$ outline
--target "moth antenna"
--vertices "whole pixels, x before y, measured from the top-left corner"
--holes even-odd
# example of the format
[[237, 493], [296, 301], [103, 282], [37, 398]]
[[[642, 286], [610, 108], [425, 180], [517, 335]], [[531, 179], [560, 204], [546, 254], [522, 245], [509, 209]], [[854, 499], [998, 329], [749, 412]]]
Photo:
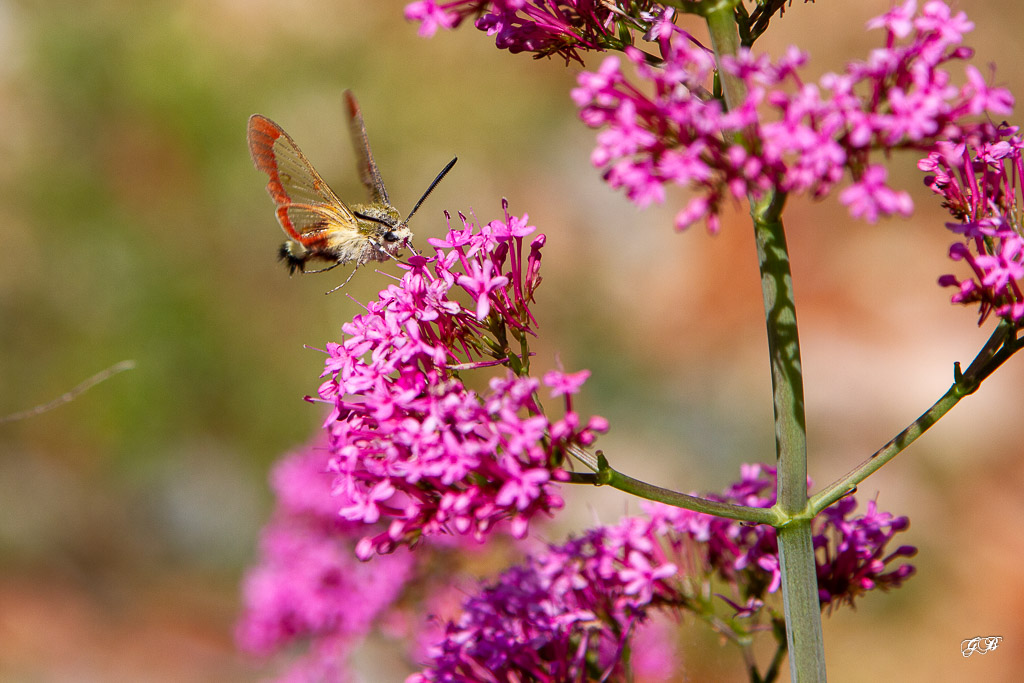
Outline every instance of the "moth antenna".
[[449, 171], [450, 171], [457, 161], [457, 157], [455, 157], [447, 164], [435, 178], [407, 216], [404, 222], [408, 222], [423, 203]]

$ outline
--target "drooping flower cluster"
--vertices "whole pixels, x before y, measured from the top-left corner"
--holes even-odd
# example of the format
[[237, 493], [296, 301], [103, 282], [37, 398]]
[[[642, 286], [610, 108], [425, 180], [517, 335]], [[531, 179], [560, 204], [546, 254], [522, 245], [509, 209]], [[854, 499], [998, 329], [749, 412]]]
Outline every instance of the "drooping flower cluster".
[[963, 138], [960, 142], [943, 144], [919, 163], [919, 168], [930, 174], [926, 179], [927, 186], [943, 198], [943, 204], [956, 219], [946, 227], [963, 238], [950, 247], [950, 259], [966, 262], [973, 274], [962, 281], [950, 273], [939, 278], [939, 284], [956, 288], [952, 303], [978, 304], [980, 308], [979, 325], [992, 313], [1019, 325], [1024, 318], [1024, 219], [1022, 215], [1022, 184], [1024, 180], [1023, 141], [1016, 127], [994, 127]]
[[[944, 2], [931, 0], [916, 15], [916, 2], [910, 0], [868, 24], [886, 30], [886, 46], [875, 50], [866, 62], [850, 63], [842, 73], [825, 75], [817, 84], [804, 83], [797, 73], [808, 57], [793, 47], [776, 63], [745, 50], [716, 66], [712, 52], [670, 23], [661, 22], [657, 35], [665, 63], [652, 67], [648, 55], [630, 46], [623, 51], [643, 83], [635, 87], [624, 73], [618, 57], [608, 57], [597, 72], [582, 73], [573, 97], [587, 126], [602, 128], [592, 160], [612, 187], [624, 189], [628, 197], [640, 206], [665, 200], [665, 185], [694, 186], [699, 192], [675, 218], [681, 229], [703, 219], [712, 231], [718, 229], [720, 207], [727, 198], [762, 197], [769, 189], [821, 197], [831, 192], [848, 171], [854, 181], [839, 194], [853, 216], [873, 222], [882, 216], [911, 212], [910, 196], [888, 187], [883, 165], [872, 163], [872, 152], [906, 148], [927, 150], [940, 139], [956, 138], [982, 124], [971, 122], [983, 114], [1006, 115], [1014, 102], [1007, 90], [990, 87], [975, 68], [967, 65], [965, 85], [954, 87], [947, 64], [972, 56], [961, 38], [974, 27], [962, 12], [954, 15]], [[720, 97], [711, 93], [716, 67], [743, 81], [747, 98], [727, 112]]]
[[[878, 511], [873, 500], [863, 516], [850, 517], [858, 504], [851, 495], [828, 508], [812, 521], [812, 528], [819, 582], [819, 598], [823, 608], [845, 602], [852, 605], [855, 598], [868, 590], [895, 588], [912, 575], [914, 568], [907, 564], [890, 565], [905, 557], [911, 557], [917, 552], [913, 547], [903, 546], [892, 552], [885, 551], [894, 535], [909, 528], [909, 519]], [[782, 581], [775, 530], [765, 525], [755, 526], [728, 519], [661, 505], [646, 505], [645, 510], [667, 535], [682, 534], [702, 544], [698, 554], [703, 564], [701, 570], [718, 577], [736, 590], [736, 605], [744, 614], [760, 607], [766, 594], [775, 592]], [[746, 465], [741, 468], [741, 480], [729, 487], [723, 495], [704, 495], [706, 499], [753, 507], [770, 508], [775, 504], [776, 468], [760, 465]]]
[[[447, 624], [443, 640], [433, 648], [429, 665], [408, 683], [473, 680], [597, 681], [623, 680], [628, 671], [633, 634], [656, 611], [690, 611], [705, 616], [713, 610], [710, 586], [723, 582], [735, 592], [736, 601], [719, 595], [733, 615], [715, 621], [734, 637], [753, 633], [765, 596], [780, 586], [778, 554], [774, 530], [660, 505], [647, 506], [648, 517], [627, 518], [616, 525], [596, 528], [510, 569], [465, 603], [460, 618]], [[908, 528], [906, 519], [879, 512], [872, 501], [864, 517], [849, 517], [857, 502], [847, 497], [815, 520], [814, 535], [822, 607], [849, 602], [870, 589], [896, 587], [914, 573], [911, 565], [888, 566], [916, 551], [906, 545], [886, 555], [885, 548], [895, 534]], [[771, 467], [744, 466], [742, 480], [721, 495], [708, 498], [768, 508], [774, 503], [775, 472]]]
[[819, 598], [822, 605], [832, 607], [845, 603], [852, 606], [855, 599], [870, 590], [897, 588], [914, 573], [915, 567], [903, 562], [888, 570], [889, 565], [916, 555], [916, 547], [904, 545], [887, 552], [887, 545], [895, 534], [906, 530], [909, 526], [908, 517], [895, 517], [890, 513], [878, 511], [876, 500], [869, 501], [864, 516], [848, 518], [858, 504], [854, 498], [846, 497], [825, 510], [814, 522], [814, 543], [816, 558]]
[[[326, 377], [318, 394], [334, 406], [326, 423], [337, 495], [347, 502], [340, 514], [349, 521], [386, 522], [386, 530], [362, 540], [357, 551], [362, 559], [435, 534], [460, 533], [482, 538], [498, 521], [511, 520], [514, 536], [524, 537], [531, 517], [562, 507], [554, 482], [568, 478], [563, 466], [570, 446], [587, 446], [608, 424], [597, 416], [584, 423], [572, 409], [571, 395], [577, 391], [589, 373], [548, 372], [541, 381], [529, 375], [528, 339], [535, 325], [529, 306], [540, 280], [539, 271], [543, 234], [532, 241], [525, 255], [522, 238], [535, 230], [523, 219], [507, 214], [503, 218], [478, 229], [462, 216], [463, 227], [450, 230], [445, 240], [431, 240], [438, 253], [431, 259], [415, 255], [401, 281], [380, 292], [379, 299], [343, 327], [345, 342], [327, 345]], [[511, 369], [491, 378], [487, 392], [479, 393], [461, 382], [461, 370], [505, 364]], [[562, 396], [565, 407], [562, 419], [550, 419], [542, 409], [539, 396], [542, 382], [553, 396]]]
[[582, 63], [580, 51], [619, 49], [632, 42], [632, 31], [646, 32], [660, 10], [659, 4], [649, 0], [620, 0], [614, 3], [594, 0], [461, 0], [440, 3], [433, 0], [420, 0], [406, 5], [405, 15], [407, 19], [420, 22], [420, 34], [429, 38], [439, 28], [454, 29], [470, 16], [476, 16], [475, 27], [494, 36], [498, 49], [508, 49], [511, 53], [532, 52], [537, 57], [559, 54]]

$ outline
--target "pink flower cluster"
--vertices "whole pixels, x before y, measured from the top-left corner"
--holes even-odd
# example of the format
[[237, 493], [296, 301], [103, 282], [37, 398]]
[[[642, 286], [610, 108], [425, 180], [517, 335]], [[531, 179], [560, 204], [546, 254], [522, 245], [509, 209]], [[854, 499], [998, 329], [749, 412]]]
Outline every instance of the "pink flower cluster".
[[405, 15], [408, 20], [420, 22], [420, 35], [430, 37], [440, 28], [455, 28], [470, 16], [476, 16], [475, 27], [495, 37], [498, 49], [508, 49], [511, 53], [532, 52], [537, 57], [559, 54], [582, 63], [580, 52], [589, 50], [620, 49], [629, 42], [623, 42], [623, 36], [630, 36], [630, 30], [641, 29], [642, 33], [654, 16], [663, 10], [652, 0], [624, 0], [614, 3], [597, 0], [460, 0], [439, 3], [434, 0], [420, 0], [406, 5]]
[[[563, 506], [554, 483], [569, 476], [563, 468], [569, 446], [587, 446], [608, 424], [597, 416], [584, 423], [572, 409], [571, 397], [590, 373], [548, 372], [541, 381], [529, 375], [528, 339], [535, 325], [529, 306], [540, 280], [539, 271], [543, 234], [532, 241], [524, 254], [523, 237], [535, 231], [523, 217], [504, 217], [479, 229], [462, 216], [463, 227], [450, 230], [445, 240], [431, 240], [437, 251], [435, 258], [413, 257], [402, 280], [386, 289], [344, 328], [345, 342], [329, 344], [320, 398], [334, 405], [326, 422], [336, 494], [348, 503], [340, 510], [344, 519], [372, 523], [383, 520], [387, 529], [362, 540], [356, 552], [363, 559], [436, 534], [459, 533], [481, 538], [499, 521], [510, 520], [513, 534], [520, 539], [526, 534], [531, 517]], [[480, 393], [464, 385], [459, 375], [465, 370], [498, 365], [512, 368], [490, 379], [488, 391]], [[550, 419], [542, 409], [539, 394], [542, 383], [565, 404], [562, 418]]]
[[822, 606], [833, 607], [843, 603], [853, 606], [854, 600], [870, 590], [897, 588], [915, 572], [915, 568], [901, 560], [916, 555], [917, 548], [903, 544], [892, 551], [887, 550], [888, 543], [897, 534], [909, 528], [909, 519], [878, 510], [876, 500], [868, 501], [866, 513], [859, 517], [848, 518], [858, 504], [853, 497], [847, 497], [830, 506], [813, 522], [819, 597]]
[[[947, 63], [970, 58], [972, 51], [961, 44], [963, 35], [974, 27], [962, 12], [954, 15], [944, 2], [931, 0], [916, 14], [916, 2], [910, 0], [868, 24], [886, 30], [886, 46], [875, 50], [865, 62], [850, 63], [842, 74], [828, 73], [817, 84], [805, 83], [797, 74], [808, 58], [793, 47], [776, 63], [745, 50], [716, 66], [712, 53], [671, 23], [660, 22], [657, 33], [664, 63], [652, 66], [650, 56], [631, 46], [623, 49], [643, 85], [631, 84], [616, 56], [607, 58], [597, 72], [583, 72], [572, 95], [587, 126], [602, 129], [592, 159], [612, 187], [624, 189], [628, 197], [640, 206], [665, 200], [665, 185], [693, 186], [700, 191], [676, 217], [677, 228], [685, 228], [702, 219], [712, 231], [718, 229], [721, 206], [727, 198], [761, 197], [770, 190], [821, 197], [831, 192], [848, 171], [854, 181], [839, 194], [853, 216], [873, 222], [882, 216], [911, 212], [910, 196], [887, 186], [885, 167], [873, 162], [872, 154], [902, 148], [929, 150], [938, 140], [955, 138], [978, 127], [971, 117], [1009, 114], [1014, 100], [1005, 89], [990, 87], [975, 68], [967, 65], [965, 85], [953, 86]], [[744, 82], [747, 98], [728, 112], [711, 90], [716, 67]]]
[[1022, 184], [1024, 180], [1023, 141], [1018, 134], [1018, 128], [1005, 126], [993, 126], [958, 142], [942, 144], [918, 164], [920, 169], [930, 174], [925, 182], [939, 196], [956, 221], [946, 225], [963, 239], [950, 247], [950, 259], [967, 263], [973, 276], [962, 280], [949, 273], [939, 278], [939, 285], [955, 287], [952, 303], [980, 305], [979, 325], [992, 313], [1018, 325], [1024, 320], [1024, 230], [1021, 223]]
[[[461, 616], [447, 624], [443, 639], [430, 651], [431, 662], [407, 683], [476, 680], [625, 680], [633, 636], [655, 611], [690, 611], [705, 618], [714, 611], [711, 589], [724, 585], [734, 592], [733, 599], [718, 595], [736, 619], [715, 620], [721, 629], [745, 629], [730, 635], [747, 638], [760, 628], [756, 622], [768, 593], [778, 591], [780, 575], [775, 530], [657, 504], [647, 505], [648, 518], [627, 518], [615, 526], [598, 527], [504, 572], [464, 604]], [[821, 607], [849, 603], [869, 589], [896, 587], [913, 574], [913, 566], [897, 563], [917, 551], [907, 545], [887, 554], [889, 540], [909, 526], [906, 518], [879, 512], [872, 501], [863, 517], [850, 517], [857, 501], [846, 497], [815, 520], [814, 527]], [[750, 464], [742, 469], [742, 479], [721, 495], [707, 498], [764, 508], [774, 505], [775, 469]]]

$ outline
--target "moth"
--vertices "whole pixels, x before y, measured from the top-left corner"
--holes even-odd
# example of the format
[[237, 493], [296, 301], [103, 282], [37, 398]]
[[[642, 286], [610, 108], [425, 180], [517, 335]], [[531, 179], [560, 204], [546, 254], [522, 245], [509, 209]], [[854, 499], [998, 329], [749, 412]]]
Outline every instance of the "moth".
[[[262, 115], [254, 114], [249, 118], [247, 136], [250, 153], [256, 168], [269, 176], [267, 190], [275, 204], [277, 219], [288, 238], [279, 249], [279, 257], [292, 273], [299, 271], [305, 273], [324, 272], [340, 265], [354, 263], [355, 267], [346, 281], [331, 291], [344, 287], [359, 267], [371, 261], [381, 262], [397, 258], [404, 247], [414, 251], [408, 221], [458, 160], [454, 157], [437, 176], [405, 218], [391, 203], [372, 155], [363, 118], [357, 100], [349, 90], [344, 95], [350, 133], [357, 156], [357, 168], [361, 182], [369, 190], [370, 200], [364, 204], [348, 204], [341, 200], [314, 168], [292, 138], [278, 125]], [[315, 270], [306, 270], [307, 263], [315, 260], [330, 262], [329, 266]]]

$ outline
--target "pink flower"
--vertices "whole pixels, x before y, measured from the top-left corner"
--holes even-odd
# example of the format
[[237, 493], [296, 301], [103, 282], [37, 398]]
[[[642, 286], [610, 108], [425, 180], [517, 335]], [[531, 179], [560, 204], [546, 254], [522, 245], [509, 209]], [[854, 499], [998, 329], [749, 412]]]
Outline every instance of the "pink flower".
[[556, 397], [562, 395], [577, 394], [590, 375], [590, 370], [582, 370], [576, 373], [565, 373], [559, 370], [555, 370], [546, 373], [543, 379], [545, 385], [551, 388], [551, 396]]
[[309, 651], [294, 661], [281, 680], [349, 681], [347, 655], [359, 644], [382, 613], [391, 607], [412, 575], [413, 557], [410, 553], [390, 555], [373, 567], [357, 560], [353, 548], [363, 525], [344, 521], [336, 515], [340, 500], [331, 494], [331, 477], [327, 472], [328, 453], [321, 445], [285, 457], [270, 476], [279, 503], [274, 518], [262, 531], [259, 563], [247, 572], [243, 585], [243, 611], [236, 628], [236, 638], [241, 649], [264, 656], [287, 648], [300, 641], [313, 641]]
[[490, 293], [508, 284], [509, 278], [502, 276], [492, 276], [493, 266], [492, 261], [485, 261], [482, 265], [476, 261], [471, 264], [471, 272], [467, 275], [457, 276], [457, 284], [470, 293], [477, 302], [476, 319], [482, 322], [490, 312]]
[[653, 26], [648, 2], [632, 3], [624, 8], [591, 0], [492, 0], [458, 0], [445, 3], [439, 8], [433, 7], [435, 3], [415, 2], [406, 7], [406, 18], [424, 22], [420, 30], [421, 35], [432, 35], [436, 13], [442, 13], [453, 26], [472, 16], [477, 16], [474, 26], [495, 38], [496, 46], [514, 53], [530, 52], [540, 55], [560, 54], [567, 60], [581, 61], [580, 51], [619, 44], [620, 26], [628, 29], [640, 25]]
[[459, 16], [440, 8], [434, 0], [420, 0], [409, 4], [405, 7], [405, 19], [412, 21], [420, 21], [421, 25], [418, 32], [422, 37], [429, 37], [434, 35], [438, 28], [451, 29], [459, 22]]
[[884, 28], [895, 38], [902, 39], [907, 37], [913, 29], [913, 18], [916, 11], [917, 0], [908, 0], [901, 5], [895, 7], [885, 14], [868, 21], [867, 25], [868, 29]]
[[638, 604], [648, 604], [652, 599], [659, 580], [675, 575], [678, 570], [674, 564], [667, 563], [654, 567], [643, 553], [636, 551], [631, 551], [626, 559], [626, 566], [619, 571], [619, 579], [624, 583], [623, 590], [625, 595], [634, 596]]
[[912, 201], [906, 192], [895, 192], [885, 184], [887, 170], [884, 166], [875, 165], [865, 169], [861, 179], [843, 190], [840, 194], [840, 202], [850, 207], [850, 214], [857, 218], [862, 218], [871, 223], [876, 223], [880, 215], [900, 214], [908, 217], [913, 211]]

